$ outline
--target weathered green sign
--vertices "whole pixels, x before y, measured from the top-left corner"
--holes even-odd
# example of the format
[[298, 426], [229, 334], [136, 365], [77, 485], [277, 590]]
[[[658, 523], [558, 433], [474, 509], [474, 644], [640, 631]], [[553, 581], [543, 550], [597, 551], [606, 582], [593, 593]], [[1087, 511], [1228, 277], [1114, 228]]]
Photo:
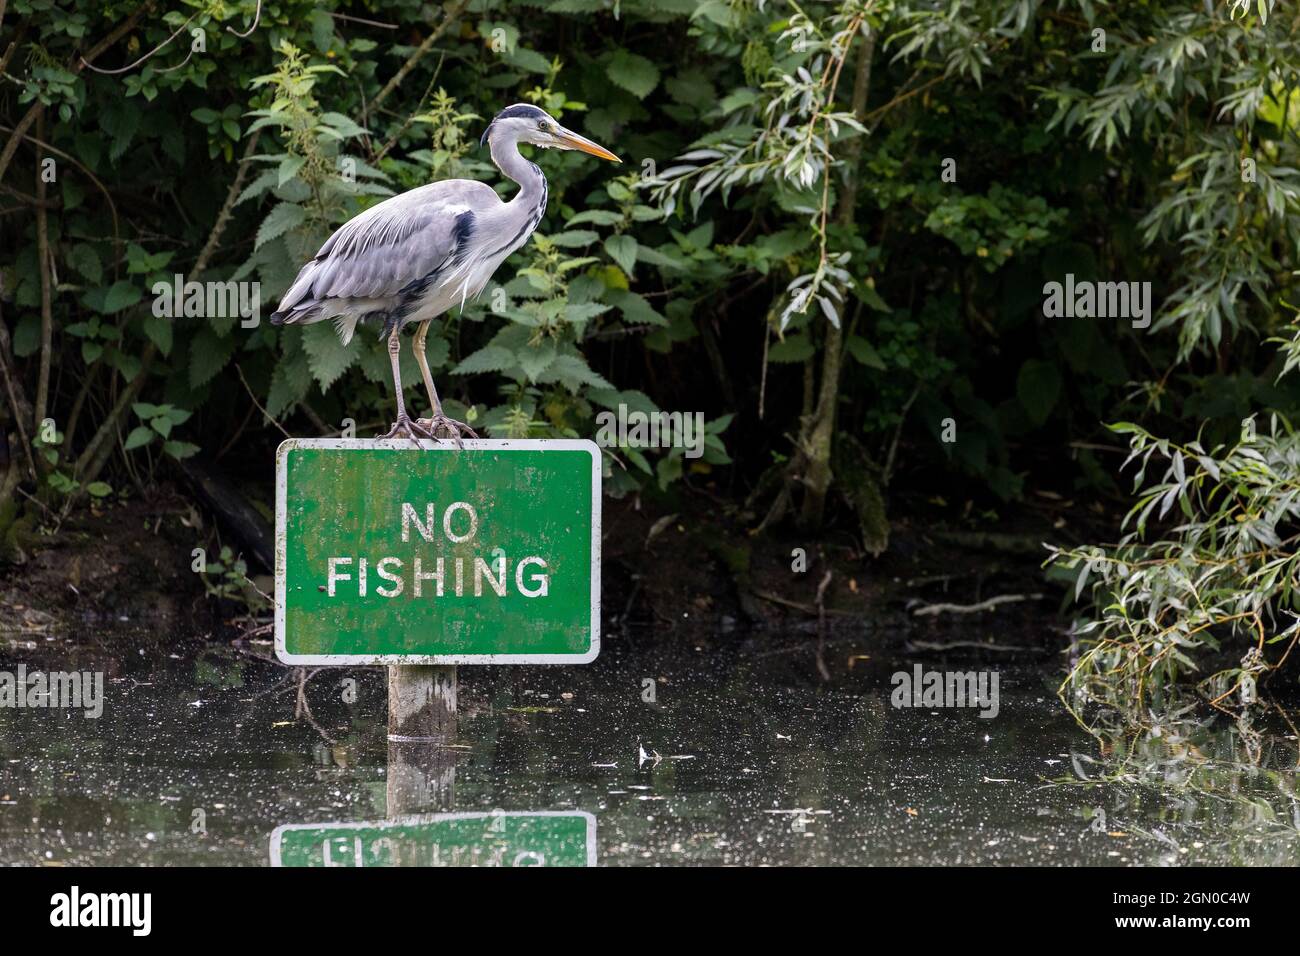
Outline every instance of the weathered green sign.
[[280, 826], [271, 836], [271, 866], [302, 867], [481, 866], [521, 867], [526, 866], [569, 867], [595, 866], [595, 821], [587, 812], [513, 812], [427, 814], [374, 823], [302, 824]]
[[289, 664], [379, 664], [584, 663], [599, 653], [600, 451], [591, 441], [487, 439], [415, 444], [409, 440], [289, 439], [277, 453], [276, 595], [276, 652]]

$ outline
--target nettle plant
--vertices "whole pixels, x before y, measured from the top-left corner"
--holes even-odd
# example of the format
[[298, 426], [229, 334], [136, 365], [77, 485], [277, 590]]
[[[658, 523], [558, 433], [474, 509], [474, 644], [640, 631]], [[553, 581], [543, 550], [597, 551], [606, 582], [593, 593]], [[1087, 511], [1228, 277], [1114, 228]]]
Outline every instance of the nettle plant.
[[[1271, 413], [1265, 430], [1246, 418], [1237, 443], [1205, 448], [1198, 439], [1180, 445], [1128, 422], [1110, 426], [1115, 433], [1129, 435], [1130, 453], [1124, 466], [1136, 463], [1135, 503], [1123, 522], [1128, 531], [1114, 547], [1053, 548], [1047, 563], [1073, 574], [1075, 600], [1086, 596], [1096, 616], [1075, 628], [1077, 655], [1063, 686], [1078, 703], [1103, 703], [1126, 713], [1138, 712], [1161, 697], [1166, 689], [1201, 674], [1198, 687], [1215, 707], [1246, 707], [1258, 700], [1260, 679], [1284, 667], [1300, 635], [1300, 435], [1282, 415]], [[1300, 363], [1300, 333], [1283, 347], [1287, 358], [1284, 374]], [[1166, 523], [1170, 516], [1182, 516], [1176, 525]], [[1221, 666], [1205, 675], [1211, 661]]]
[[[267, 197], [274, 200], [258, 228], [252, 255], [232, 276], [237, 281], [256, 274], [261, 284], [261, 300], [270, 305], [289, 287], [303, 262], [312, 257], [333, 229], [361, 210], [361, 197], [392, 195], [382, 172], [346, 149], [367, 131], [342, 113], [322, 110], [316, 96], [316, 86], [326, 75], [345, 75], [337, 65], [309, 63], [305, 54], [285, 39], [279, 46], [280, 61], [276, 72], [256, 78], [254, 87], [268, 91], [269, 103], [249, 113], [256, 118], [247, 133], [274, 130], [283, 146], [255, 157], [268, 167], [243, 190], [235, 205]], [[306, 398], [313, 382], [326, 392], [360, 356], [359, 347], [343, 347], [330, 323], [319, 323], [280, 337], [283, 354], [272, 375], [266, 411], [276, 417]], [[194, 355], [205, 355], [201, 375], [191, 377], [195, 388], [219, 372], [241, 344], [233, 331], [234, 317], [210, 317], [210, 328], [193, 338]], [[247, 347], [256, 347], [261, 336], [274, 343], [274, 332], [265, 326], [255, 331]], [[383, 381], [382, 368], [368, 368], [373, 381]], [[431, 340], [430, 360], [437, 358], [439, 344]]]
[[142, 423], [132, 428], [124, 443], [124, 449], [128, 451], [160, 442], [163, 453], [175, 459], [180, 460], [191, 456], [199, 451], [198, 445], [178, 440], [173, 435], [173, 429], [189, 420], [192, 414], [188, 410], [169, 404], [156, 405], [149, 403], [139, 402], [132, 405], [133, 413]]
[[217, 560], [207, 560], [201, 579], [207, 596], [212, 599], [232, 601], [249, 611], [266, 610], [269, 602], [248, 576], [248, 564], [227, 545], [222, 545]]

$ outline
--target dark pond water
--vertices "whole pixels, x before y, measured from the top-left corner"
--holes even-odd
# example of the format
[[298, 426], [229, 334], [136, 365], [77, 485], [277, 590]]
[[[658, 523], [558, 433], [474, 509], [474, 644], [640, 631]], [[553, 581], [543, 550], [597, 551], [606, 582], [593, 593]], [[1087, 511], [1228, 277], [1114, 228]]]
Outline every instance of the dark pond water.
[[[1163, 720], [1155, 728], [1094, 736], [1081, 729], [1055, 696], [1055, 658], [1014, 662], [911, 652], [880, 660], [867, 636], [840, 635], [826, 644], [824, 680], [807, 637], [729, 635], [712, 643], [612, 640], [599, 661], [582, 668], [460, 668], [460, 721], [453, 745], [391, 754], [384, 727], [385, 690], [383, 669], [322, 669], [300, 686], [299, 673], [258, 657], [270, 649], [199, 645], [161, 649], [156, 634], [107, 634], [92, 648], [41, 636], [0, 639], [0, 670], [104, 670], [104, 714], [89, 720], [80, 711], [0, 707], [0, 863], [29, 865], [206, 864], [563, 863], [608, 865], [735, 864], [1300, 864], [1300, 810], [1294, 713], [1252, 723]], [[892, 707], [891, 675], [919, 664], [928, 669], [999, 671], [997, 716], [983, 719], [976, 708]], [[398, 789], [390, 763], [415, 785]]]

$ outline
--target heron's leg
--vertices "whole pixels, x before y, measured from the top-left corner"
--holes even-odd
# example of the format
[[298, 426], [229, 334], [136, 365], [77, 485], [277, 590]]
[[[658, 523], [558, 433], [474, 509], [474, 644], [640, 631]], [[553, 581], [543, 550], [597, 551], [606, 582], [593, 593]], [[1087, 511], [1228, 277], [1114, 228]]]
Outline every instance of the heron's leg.
[[428, 438], [433, 437], [427, 430], [411, 421], [405, 407], [400, 372], [400, 322], [390, 318], [385, 327], [389, 330], [388, 345], [393, 376], [395, 399], [397, 407], [397, 418], [390, 431], [381, 437], [388, 438], [404, 435], [414, 440], [419, 437]]
[[443, 409], [428, 366], [426, 350], [426, 339], [431, 320], [425, 320], [418, 327], [414, 337], [413, 346], [416, 359], [422, 374], [424, 384], [431, 403], [432, 418], [437, 419], [443, 417]]
[[439, 429], [449, 432], [459, 446], [462, 438], [466, 434], [477, 439], [477, 433], [467, 425], [446, 417], [428, 366], [426, 351], [426, 337], [431, 320], [427, 320], [418, 325], [413, 344], [415, 354], [431, 404], [432, 411], [431, 418], [418, 420], [417, 424], [436, 436]]

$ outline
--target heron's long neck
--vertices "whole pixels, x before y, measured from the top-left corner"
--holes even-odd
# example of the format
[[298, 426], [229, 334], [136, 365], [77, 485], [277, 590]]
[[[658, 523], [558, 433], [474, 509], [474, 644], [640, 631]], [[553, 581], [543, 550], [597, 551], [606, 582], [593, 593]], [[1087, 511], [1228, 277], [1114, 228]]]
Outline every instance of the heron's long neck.
[[520, 153], [515, 142], [493, 140], [490, 144], [490, 151], [493, 161], [505, 176], [517, 183], [521, 187], [519, 193], [509, 202], [510, 206], [530, 210], [538, 209], [543, 212], [547, 201], [547, 183], [538, 166], [524, 158]]
[[490, 143], [490, 152], [494, 162], [504, 175], [519, 184], [520, 190], [511, 200], [503, 204], [500, 214], [501, 218], [496, 230], [500, 237], [497, 242], [485, 255], [489, 258], [508, 254], [522, 245], [536, 228], [545, 211], [548, 193], [546, 180], [538, 167], [524, 158], [519, 152], [516, 143], [511, 141], [499, 142], [493, 139]]

